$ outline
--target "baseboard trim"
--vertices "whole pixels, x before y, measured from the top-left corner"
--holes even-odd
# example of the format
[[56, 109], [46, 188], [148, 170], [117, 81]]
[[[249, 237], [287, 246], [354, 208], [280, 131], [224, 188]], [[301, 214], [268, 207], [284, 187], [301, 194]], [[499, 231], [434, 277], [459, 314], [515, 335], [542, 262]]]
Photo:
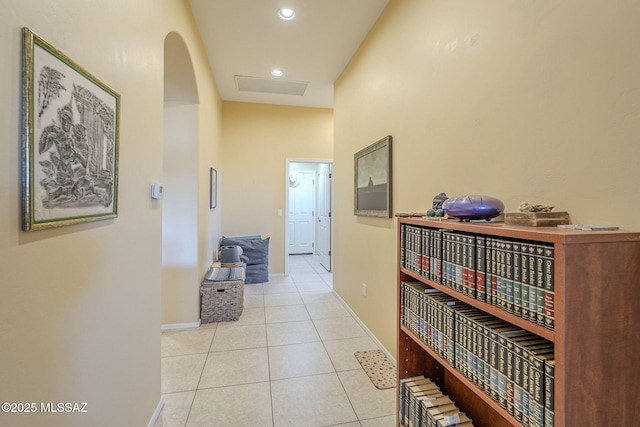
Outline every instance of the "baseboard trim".
[[365, 331], [369, 336], [392, 363], [394, 366], [398, 366], [396, 360], [387, 350], [377, 338], [361, 320], [355, 313], [351, 308], [340, 296], [340, 295], [333, 290], [333, 294], [337, 297], [339, 301], [343, 306], [352, 316], [356, 321]]
[[184, 329], [197, 328], [201, 326], [201, 322], [199, 320], [198, 322], [188, 323], [169, 324], [161, 325], [161, 330], [171, 330]]
[[148, 427], [154, 427], [159, 417], [164, 405], [164, 402], [162, 398], [161, 398], [153, 414], [151, 419], [148, 424]]
[[268, 276], [271, 277], [283, 277], [286, 275], [283, 273], [269, 273]]

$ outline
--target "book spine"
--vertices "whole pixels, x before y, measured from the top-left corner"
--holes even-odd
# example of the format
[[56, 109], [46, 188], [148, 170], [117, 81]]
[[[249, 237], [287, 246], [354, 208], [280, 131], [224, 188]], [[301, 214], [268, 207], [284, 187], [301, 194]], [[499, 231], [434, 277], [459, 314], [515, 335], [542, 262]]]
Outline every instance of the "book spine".
[[431, 234], [430, 229], [426, 228], [424, 230], [424, 238], [423, 249], [425, 253], [424, 265], [425, 265], [424, 277], [428, 279], [431, 278]]
[[442, 327], [443, 311], [443, 304], [441, 301], [435, 300], [433, 305], [434, 311], [433, 310], [434, 334], [434, 349], [439, 355], [444, 357], [443, 350], [444, 343]]
[[429, 228], [430, 240], [430, 276], [429, 278], [434, 281], [439, 282], [436, 279], [436, 272], [435, 263], [437, 262], [435, 244], [435, 232], [438, 230], [430, 229]]
[[407, 269], [414, 272], [415, 258], [415, 227], [411, 225], [407, 225]]
[[419, 226], [415, 226], [413, 230], [414, 250], [414, 256], [413, 271], [418, 274], [420, 273], [420, 269], [421, 241], [420, 239], [421, 229]]
[[523, 423], [523, 396], [522, 373], [523, 365], [522, 361], [523, 353], [523, 349], [520, 345], [516, 344], [514, 346], [514, 379], [513, 377], [514, 385], [514, 410], [513, 414], [517, 421]]
[[409, 395], [409, 410], [408, 408], [409, 416], [409, 421], [408, 426], [411, 427], [419, 427], [419, 424], [417, 424], [416, 408], [416, 404], [415, 393], [411, 392]]
[[468, 316], [464, 316], [464, 331], [465, 335], [463, 348], [464, 346], [465, 357], [466, 375], [469, 380], [473, 381], [473, 361], [471, 349], [472, 347], [472, 339], [471, 320]]
[[495, 401], [499, 401], [499, 375], [498, 371], [499, 363], [499, 348], [498, 335], [496, 331], [490, 329], [490, 363], [491, 367], [490, 372], [490, 393], [492, 397]]
[[498, 287], [498, 297], [499, 307], [503, 310], [507, 311], [507, 248], [507, 241], [504, 239], [499, 239], [498, 245], [499, 251], [499, 264]]
[[476, 236], [475, 266], [475, 276], [476, 298], [480, 301], [486, 302], [486, 293], [485, 295], [486, 287], [485, 283], [486, 273], [486, 238], [483, 236]]
[[493, 255], [493, 237], [486, 237], [485, 240], [486, 245], [485, 252], [485, 299], [488, 304], [493, 304], [492, 285], [494, 268], [492, 255]]
[[397, 422], [399, 426], [404, 426], [404, 417], [405, 409], [404, 411], [405, 393], [405, 386], [407, 379], [399, 379], [398, 390], [398, 417]]
[[528, 250], [528, 261], [529, 305], [529, 321], [536, 323], [537, 321], [537, 314], [538, 310], [537, 305], [537, 283], [538, 285], [537, 276], [536, 245], [532, 243], [527, 246]]
[[406, 268], [406, 231], [407, 225], [405, 224], [401, 224], [400, 227], [400, 264], [401, 268]]
[[521, 317], [524, 319], [529, 320], [530, 316], [529, 309], [529, 264], [528, 243], [522, 243], [521, 246], [520, 260], [521, 264], [521, 296], [522, 312]]
[[494, 304], [500, 308], [504, 310], [506, 309], [504, 293], [505, 286], [503, 281], [505, 276], [505, 265], [504, 242], [502, 239], [496, 239], [497, 270], [496, 273], [496, 298]]
[[485, 349], [484, 330], [484, 326], [481, 322], [476, 322], [477, 351], [476, 355], [478, 367], [477, 368], [477, 384], [481, 389], [485, 390]]
[[529, 425], [532, 427], [544, 427], [544, 361], [532, 353], [530, 360], [530, 387], [529, 391], [530, 397], [530, 410]]
[[536, 317], [537, 324], [544, 326], [545, 324], [545, 312], [544, 308], [545, 306], [544, 302], [545, 298], [545, 262], [544, 255], [545, 245], [536, 245]]
[[424, 242], [423, 237], [424, 230], [423, 227], [417, 227], [417, 233], [418, 247], [417, 260], [416, 273], [421, 276], [423, 276], [423, 261], [424, 263], [423, 254], [424, 253], [423, 242]]
[[545, 418], [544, 427], [554, 427], [554, 372], [555, 364], [554, 360], [545, 360], [544, 391], [544, 409], [545, 407], [544, 418]]
[[420, 288], [414, 289], [414, 299], [416, 319], [415, 326], [415, 332], [419, 339], [423, 341], [425, 340], [425, 323], [423, 309], [423, 297], [424, 295]]
[[430, 322], [431, 328], [431, 348], [437, 352], [438, 346], [438, 339], [439, 341], [438, 332], [439, 334], [438, 327], [438, 314], [440, 305], [437, 300], [432, 299], [431, 302], [431, 314], [430, 312], [431, 318]]
[[406, 301], [405, 303], [406, 283], [404, 282], [401, 283], [400, 300], [400, 311], [399, 315], [401, 324], [405, 326], [405, 309]]
[[462, 372], [462, 365], [460, 361], [462, 352], [461, 347], [461, 337], [460, 314], [454, 310], [453, 313], [453, 324], [454, 334], [453, 338], [454, 350], [454, 361], [453, 365], [458, 371]]
[[415, 249], [415, 259], [414, 272], [419, 275], [421, 271], [421, 256], [422, 252], [421, 243], [421, 237], [422, 227], [416, 226], [414, 230]]
[[445, 304], [440, 303], [440, 308], [440, 325], [439, 325], [441, 337], [440, 350], [440, 354], [442, 358], [446, 360], [448, 356], [448, 348], [449, 346], [447, 334], [447, 316], [448, 318], [450, 308]]
[[469, 316], [468, 325], [469, 331], [468, 350], [469, 378], [472, 382], [479, 385], [478, 364], [478, 345], [477, 326], [477, 322], [475, 319], [482, 313], [476, 311]]
[[469, 289], [469, 297], [476, 299], [477, 297], [476, 270], [477, 266], [476, 253], [476, 237], [472, 235], [467, 236], [467, 265], [468, 275], [467, 285]]
[[458, 332], [457, 338], [457, 342], [456, 365], [458, 366], [458, 370], [466, 376], [467, 368], [466, 359], [467, 361], [465, 345], [466, 335], [466, 329], [464, 323], [464, 315], [458, 311], [454, 312], [456, 324]]
[[454, 334], [455, 320], [454, 311], [451, 307], [447, 307], [447, 322], [448, 326], [447, 333], [448, 341], [447, 356], [447, 360], [451, 366], [455, 366], [455, 338]]
[[544, 250], [544, 313], [545, 327], [554, 331], [555, 321], [555, 300], [554, 277], [555, 270], [554, 265], [555, 261], [554, 256], [554, 246], [547, 246]]
[[415, 312], [414, 302], [415, 296], [414, 288], [410, 284], [407, 288], [407, 305], [406, 310], [408, 314], [407, 325], [412, 332], [416, 333], [416, 321], [417, 323]]
[[413, 313], [412, 300], [413, 296], [412, 293], [412, 289], [409, 284], [405, 282], [405, 306], [404, 310], [405, 316], [405, 326], [414, 332], [413, 317]]
[[482, 387], [481, 382], [482, 381], [481, 376], [482, 365], [481, 356], [482, 337], [481, 326], [478, 321], [472, 320], [472, 370], [473, 380], [478, 386]]
[[461, 242], [461, 267], [462, 283], [463, 293], [468, 296], [472, 295], [471, 294], [471, 289], [469, 277], [468, 252], [469, 249], [467, 236], [465, 235], [460, 236]]
[[483, 388], [486, 393], [490, 395], [491, 393], [491, 330], [488, 326], [483, 326], [483, 350], [484, 372], [484, 380]]
[[432, 316], [433, 307], [432, 309], [433, 302], [432, 298], [427, 295], [425, 298], [425, 337], [424, 342], [430, 347], [434, 346], [433, 345], [432, 341], [433, 337]]
[[516, 316], [522, 317], [522, 291], [521, 268], [521, 243], [514, 240], [513, 245], [513, 263], [512, 276], [513, 284], [514, 306], [514, 311], [513, 311]]
[[530, 414], [531, 410], [530, 377], [531, 372], [530, 367], [531, 352], [527, 348], [523, 348], [522, 365], [522, 386], [523, 390], [522, 401], [522, 415], [523, 419], [522, 422], [524, 426], [529, 426]]
[[498, 348], [499, 355], [498, 366], [498, 401], [501, 406], [506, 409], [507, 407], [507, 380], [506, 376], [507, 370], [507, 352], [506, 337], [499, 335]]
[[441, 284], [442, 280], [442, 235], [443, 233], [439, 230], [434, 230], [435, 238], [435, 249], [436, 253], [435, 272], [436, 276], [435, 281]]
[[474, 347], [474, 342], [475, 338], [474, 333], [474, 326], [473, 313], [466, 317], [467, 337], [467, 357], [468, 373], [468, 377], [472, 382], [477, 383], [477, 361], [475, 360]]
[[513, 242], [509, 240], [505, 240], [504, 248], [505, 252], [505, 274], [504, 278], [505, 290], [505, 301], [506, 311], [510, 313], [514, 313], [514, 295], [513, 272]]
[[417, 325], [418, 337], [424, 342], [426, 338], [426, 326], [424, 310], [425, 297], [424, 293], [417, 290], [415, 295], [416, 301], [416, 305], [417, 319], [418, 321]]
[[451, 286], [450, 277], [450, 270], [451, 270], [449, 266], [450, 262], [450, 246], [449, 233], [445, 232], [442, 232], [442, 284], [446, 286]]
[[514, 413], [514, 404], [515, 382], [514, 380], [515, 376], [514, 372], [515, 358], [515, 343], [511, 340], [507, 340], [506, 343], [507, 347], [507, 351], [506, 355], [507, 359], [506, 364], [506, 375], [507, 398], [506, 407], [508, 412], [513, 415]]
[[490, 290], [491, 291], [487, 290], [488, 294], [487, 297], [491, 296], [491, 301], [489, 302], [493, 305], [498, 306], [497, 287], [498, 265], [498, 250], [497, 245], [498, 239], [494, 238], [491, 238], [491, 281]]
[[406, 266], [409, 271], [414, 271], [415, 257], [415, 249], [414, 251], [415, 245], [414, 236], [415, 232], [414, 231], [415, 227], [411, 225], [407, 225], [407, 257]]
[[456, 233], [453, 235], [454, 257], [454, 278], [455, 288], [457, 291], [466, 295], [466, 290], [463, 284], [463, 262], [462, 249], [463, 251], [462, 236]]
[[501, 255], [500, 246], [501, 240], [497, 238], [493, 238], [494, 244], [492, 257], [495, 257], [495, 261], [492, 260], [494, 268], [493, 272], [492, 283], [492, 304], [498, 307], [502, 307], [501, 290]]

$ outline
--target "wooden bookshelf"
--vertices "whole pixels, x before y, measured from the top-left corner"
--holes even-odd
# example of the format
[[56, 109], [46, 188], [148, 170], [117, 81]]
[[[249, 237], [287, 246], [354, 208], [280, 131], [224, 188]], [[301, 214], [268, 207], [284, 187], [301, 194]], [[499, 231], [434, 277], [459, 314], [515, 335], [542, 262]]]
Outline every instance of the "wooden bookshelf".
[[[599, 427], [607, 425], [629, 426], [639, 424], [635, 410], [640, 402], [640, 371], [637, 367], [640, 357], [640, 233], [620, 231], [583, 231], [558, 229], [553, 227], [536, 227], [514, 226], [497, 223], [467, 223], [458, 221], [415, 218], [398, 218], [398, 254], [397, 297], [400, 304], [402, 282], [420, 281], [479, 309], [553, 342], [555, 358], [554, 397], [554, 427]], [[403, 224], [429, 228], [453, 230], [484, 236], [515, 239], [554, 245], [555, 304], [555, 326], [553, 330], [524, 319], [495, 306], [460, 293], [447, 286], [437, 283], [401, 266], [401, 228]], [[421, 375], [431, 378], [472, 419], [475, 427], [522, 426], [519, 422], [484, 391], [448, 363], [404, 325], [398, 309], [398, 379]]]

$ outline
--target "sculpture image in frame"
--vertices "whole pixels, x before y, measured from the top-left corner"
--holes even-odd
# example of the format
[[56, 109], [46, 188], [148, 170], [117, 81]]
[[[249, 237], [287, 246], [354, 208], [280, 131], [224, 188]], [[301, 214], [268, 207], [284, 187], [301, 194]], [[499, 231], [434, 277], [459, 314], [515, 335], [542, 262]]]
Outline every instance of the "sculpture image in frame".
[[217, 206], [217, 173], [216, 169], [212, 168], [210, 168], [210, 208], [216, 208]]
[[99, 80], [29, 29], [23, 27], [22, 112], [22, 142], [23, 146], [22, 177], [23, 231], [31, 231], [117, 217], [118, 152], [120, 95]]
[[392, 212], [391, 203], [392, 197], [391, 153], [392, 137], [389, 135], [355, 154], [354, 159], [354, 175], [355, 181], [354, 190], [354, 215], [366, 216], [390, 218]]

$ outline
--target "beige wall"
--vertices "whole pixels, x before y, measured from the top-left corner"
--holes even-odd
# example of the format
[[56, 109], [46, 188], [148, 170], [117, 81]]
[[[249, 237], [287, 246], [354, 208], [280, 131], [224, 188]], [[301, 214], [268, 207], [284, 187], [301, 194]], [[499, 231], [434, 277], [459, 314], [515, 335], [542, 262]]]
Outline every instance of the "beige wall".
[[[162, 202], [150, 199], [150, 183], [163, 181], [163, 56], [165, 36], [172, 30], [181, 35], [190, 50], [200, 97], [200, 194], [208, 192], [208, 165], [219, 149], [219, 99], [186, 1], [115, 0], [105, 4], [75, 0], [21, 0], [0, 0], [0, 49], [4, 54], [0, 71], [0, 129], [0, 201], [0, 373], [0, 394], [2, 402], [88, 402], [86, 414], [0, 414], [0, 425], [23, 426], [146, 426], [160, 400], [160, 311]], [[20, 231], [21, 183], [20, 114], [21, 26], [27, 26], [121, 94], [118, 219], [25, 233]], [[208, 201], [199, 203], [198, 221], [201, 232], [199, 254], [201, 268], [211, 259], [211, 246], [207, 243], [216, 232], [216, 217], [208, 210]]]
[[284, 216], [278, 216], [278, 210], [285, 211], [286, 159], [316, 159], [327, 160], [333, 158], [333, 133], [332, 110], [324, 109], [230, 102], [223, 102], [223, 157], [224, 169], [219, 176], [224, 194], [220, 202], [223, 212], [223, 235], [230, 236], [261, 234], [263, 238], [270, 237], [269, 260], [269, 273], [284, 273]]
[[[640, 147], [640, 44], [640, 7], [637, 1], [625, 0], [616, 2], [552, 1], [522, 2], [414, 1], [392, 0], [378, 22], [335, 85], [335, 245], [334, 287], [390, 351], [395, 354], [396, 278], [396, 220], [353, 217], [353, 153], [389, 134], [393, 136], [393, 212], [427, 211], [435, 195], [444, 190], [449, 196], [485, 194], [500, 198], [512, 213], [522, 201], [554, 205], [559, 211], [568, 211], [575, 223], [613, 224], [625, 229], [640, 230], [636, 213], [640, 211], [638, 194]], [[368, 297], [361, 296], [361, 283], [368, 283]]]

